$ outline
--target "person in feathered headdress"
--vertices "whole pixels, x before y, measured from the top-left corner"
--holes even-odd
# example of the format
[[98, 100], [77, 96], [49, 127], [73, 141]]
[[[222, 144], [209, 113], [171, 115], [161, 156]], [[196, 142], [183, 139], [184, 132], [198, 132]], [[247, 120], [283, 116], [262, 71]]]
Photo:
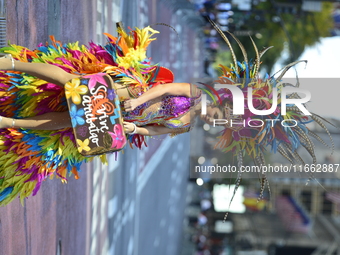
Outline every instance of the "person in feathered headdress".
[[[0, 62], [0, 81], [0, 115], [3, 116], [0, 123], [0, 205], [7, 204], [20, 194], [21, 200], [38, 191], [43, 180], [55, 174], [65, 181], [68, 173], [73, 173], [77, 178], [80, 165], [91, 160], [88, 156], [90, 151], [88, 133], [94, 142], [98, 141], [96, 132], [105, 131], [111, 142], [105, 145], [111, 148], [122, 146], [126, 140], [123, 129], [129, 134], [128, 139], [139, 148], [144, 142], [144, 136], [170, 133], [174, 135], [190, 131], [194, 123], [194, 118], [203, 112], [202, 119], [212, 125], [216, 119], [231, 119], [231, 95], [229, 90], [211, 90], [220, 103], [220, 108], [212, 105], [202, 109], [202, 92], [197, 86], [187, 83], [173, 83], [173, 75], [170, 70], [151, 64], [145, 53], [153, 35], [159, 32], [150, 28], [137, 29], [128, 33], [118, 24], [118, 38], [107, 34], [109, 44], [102, 46], [92, 43], [87, 47], [72, 43], [63, 45], [52, 38], [52, 45], [41, 45], [34, 51], [14, 44], [0, 50], [8, 54]], [[277, 126], [261, 128], [233, 128], [229, 126], [224, 130], [216, 147], [236, 153], [241, 166], [243, 154], [248, 154], [259, 164], [263, 163], [263, 149], [269, 145], [286, 157], [301, 160], [294, 149], [301, 143], [314, 158], [313, 146], [307, 134], [304, 122], [298, 110], [293, 107], [288, 109], [289, 116], [299, 122], [298, 128], [281, 129]], [[230, 68], [223, 67], [224, 74], [218, 82], [237, 86], [242, 91], [249, 86], [253, 86], [253, 96], [257, 101], [258, 106], [266, 107], [271, 104], [273, 86], [276, 84], [272, 78], [261, 80], [257, 77], [262, 53], [258, 53], [254, 64], [249, 64], [244, 50], [245, 61], [241, 64], [237, 62], [233, 53], [234, 66]], [[114, 93], [118, 94], [122, 108], [123, 126], [115, 125], [112, 130], [107, 130], [105, 115], [101, 116], [99, 121], [105, 124], [103, 130], [98, 129], [92, 122], [95, 107], [102, 113], [107, 105], [100, 100], [95, 100], [95, 106], [91, 106], [82, 96], [91, 91], [98, 85], [102, 87], [106, 97], [110, 98]], [[86, 121], [92, 130], [79, 129], [75, 134], [73, 129], [78, 126], [82, 126]], [[276, 110], [271, 118], [283, 118]], [[101, 90], [99, 94], [93, 95], [95, 99], [102, 99]], [[320, 118], [316, 115], [311, 116], [321, 124]], [[247, 111], [243, 118], [252, 119]], [[109, 90], [109, 85], [115, 86], [115, 91]], [[101, 155], [102, 162], [106, 162], [105, 155]]]
[[[68, 173], [73, 173], [77, 179], [80, 165], [93, 159], [89, 156], [103, 153], [104, 149], [122, 148], [128, 138], [130, 144], [140, 147], [145, 143], [143, 137], [169, 133], [171, 136], [190, 131], [193, 124], [193, 116], [200, 114], [201, 91], [194, 85], [187, 83], [173, 83], [174, 77], [170, 70], [151, 63], [146, 56], [147, 48], [157, 31], [149, 27], [133, 30], [128, 33], [118, 24], [118, 38], [106, 33], [109, 42], [104, 47], [91, 42], [88, 47], [74, 43], [62, 44], [51, 37], [52, 44], [40, 44], [36, 50], [31, 50], [21, 46], [11, 45], [0, 50], [7, 55], [0, 59], [0, 105], [0, 188], [0, 205], [6, 205], [19, 195], [22, 201], [31, 194], [35, 195], [40, 188], [42, 181], [55, 174], [65, 182]], [[91, 147], [91, 143], [99, 143], [99, 133], [103, 133], [108, 140], [103, 146]], [[113, 123], [117, 115], [124, 120], [123, 125]], [[112, 129], [106, 124], [110, 121], [115, 125]], [[121, 103], [117, 105], [115, 99], [116, 93]], [[105, 155], [100, 155], [102, 162], [106, 162]], [[105, 112], [110, 110], [113, 115], [109, 117]], [[210, 113], [212, 108], [208, 106], [208, 117]], [[94, 125], [95, 120], [102, 126]], [[82, 128], [87, 123], [90, 128]], [[129, 134], [126, 138], [123, 131]], [[112, 101], [103, 101], [108, 98]], [[118, 114], [121, 107], [122, 113]]]

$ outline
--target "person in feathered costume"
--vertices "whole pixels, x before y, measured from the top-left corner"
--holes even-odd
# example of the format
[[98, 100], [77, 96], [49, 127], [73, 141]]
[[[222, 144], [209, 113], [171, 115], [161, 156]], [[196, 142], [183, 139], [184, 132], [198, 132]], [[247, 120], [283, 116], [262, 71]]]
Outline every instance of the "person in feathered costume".
[[[88, 141], [76, 139], [72, 127], [84, 121], [84, 110], [74, 108], [81, 104], [81, 95], [97, 84], [114, 83], [123, 107], [124, 130], [129, 134], [130, 145], [143, 146], [145, 135], [169, 134], [174, 135], [189, 131], [191, 127], [192, 112], [199, 113], [201, 91], [194, 86], [187, 83], [173, 83], [173, 75], [170, 70], [151, 64], [146, 55], [146, 50], [151, 41], [156, 40], [152, 36], [159, 32], [149, 27], [133, 30], [127, 34], [119, 23], [118, 26], [118, 38], [106, 33], [109, 42], [104, 47], [91, 42], [88, 47], [74, 43], [62, 44], [51, 37], [52, 44], [40, 44], [36, 50], [30, 50], [22, 46], [10, 45], [0, 50], [8, 55], [0, 59], [0, 99], [0, 189], [0, 205], [6, 205], [19, 195], [22, 201], [31, 194], [35, 195], [46, 178], [55, 174], [66, 182], [66, 176], [72, 172], [77, 179], [81, 163], [92, 161], [93, 157], [86, 157], [86, 153], [89, 149]], [[122, 144], [126, 138], [121, 136], [121, 129], [116, 128], [110, 132], [114, 144]], [[106, 155], [100, 155], [102, 162], [106, 162]], [[67, 104], [67, 99], [72, 101], [70, 109]], [[85, 80], [87, 85], [82, 85]]]
[[[38, 49], [33, 51], [15, 44], [2, 49], [3, 53], [12, 54], [0, 59], [0, 70], [7, 70], [0, 73], [0, 116], [3, 116], [0, 125], [0, 205], [6, 205], [19, 195], [22, 200], [32, 194], [35, 195], [46, 178], [55, 174], [65, 182], [68, 173], [73, 173], [77, 179], [80, 165], [93, 159], [85, 156], [88, 149], [88, 141], [76, 139], [72, 128], [83, 121], [84, 110], [74, 107], [81, 104], [81, 96], [97, 84], [114, 83], [123, 109], [124, 127], [131, 144], [141, 147], [144, 143], [143, 136], [169, 133], [174, 135], [190, 131], [196, 116], [201, 114], [201, 91], [197, 86], [186, 83], [173, 83], [173, 74], [167, 69], [151, 64], [146, 55], [146, 50], [157, 31], [148, 27], [134, 30], [127, 34], [119, 24], [117, 38], [107, 34], [109, 44], [102, 46], [92, 43], [87, 47], [72, 43], [63, 45], [52, 38], [52, 45], [39, 45]], [[237, 155], [240, 167], [244, 153], [250, 155], [257, 164], [264, 164], [263, 153], [266, 146], [272, 146], [274, 152], [278, 151], [288, 159], [301, 160], [296, 152], [296, 147], [302, 144], [315, 160], [313, 148], [305, 122], [296, 108], [288, 108], [288, 116], [298, 122], [298, 127], [285, 129], [275, 126], [270, 128], [266, 126], [258, 129], [247, 127], [234, 129], [227, 126], [216, 146], [225, 151], [232, 151]], [[273, 78], [259, 79], [258, 72], [261, 57], [264, 52], [259, 53], [255, 47], [257, 55], [254, 64], [248, 63], [245, 50], [240, 44], [246, 61], [239, 63], [233, 53], [234, 64], [231, 68], [222, 66], [223, 73], [218, 82], [232, 84], [244, 90], [248, 86], [253, 86], [253, 97], [258, 101], [258, 105], [262, 110], [271, 105], [272, 90], [276, 83]], [[203, 89], [220, 103], [220, 107], [213, 105], [207, 106], [207, 113], [201, 118], [210, 124], [216, 119], [231, 119], [231, 94], [226, 90], [215, 90], [207, 84], [208, 89]], [[118, 128], [108, 133], [114, 138], [113, 144], [122, 144], [124, 139]], [[216, 29], [225, 39], [233, 54], [232, 47], [221, 30], [213, 23]], [[319, 116], [313, 114], [312, 118], [325, 128]], [[271, 118], [283, 118], [276, 110]], [[261, 193], [267, 180], [263, 176]], [[254, 118], [246, 112], [242, 118]], [[102, 162], [106, 162], [105, 155], [101, 155]], [[69, 109], [66, 100], [72, 101]]]

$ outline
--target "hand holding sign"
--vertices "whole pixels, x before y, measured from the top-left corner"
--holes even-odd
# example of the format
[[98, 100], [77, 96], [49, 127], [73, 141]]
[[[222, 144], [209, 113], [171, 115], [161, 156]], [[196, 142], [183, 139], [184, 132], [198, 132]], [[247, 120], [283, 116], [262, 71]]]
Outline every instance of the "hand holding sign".
[[136, 131], [137, 127], [132, 123], [123, 121], [125, 122], [123, 122], [124, 127], [124, 131], [128, 134], [136, 133], [137, 129]]
[[140, 101], [137, 97], [136, 99], [130, 99], [125, 101], [124, 104], [125, 111], [128, 112], [132, 111], [137, 107], [142, 104], [140, 102]]

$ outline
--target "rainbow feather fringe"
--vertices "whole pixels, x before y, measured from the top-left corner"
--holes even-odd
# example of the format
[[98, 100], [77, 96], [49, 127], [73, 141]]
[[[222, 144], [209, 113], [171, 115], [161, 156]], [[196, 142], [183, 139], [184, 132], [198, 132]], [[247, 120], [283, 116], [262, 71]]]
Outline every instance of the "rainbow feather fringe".
[[[15, 197], [20, 196], [21, 202], [27, 197], [38, 192], [43, 181], [48, 177], [52, 178], [54, 174], [64, 182], [67, 182], [67, 175], [72, 173], [78, 179], [78, 172], [82, 163], [94, 160], [81, 155], [76, 148], [73, 132], [71, 128], [53, 131], [13, 129], [8, 129], [0, 129], [0, 206], [6, 205], [11, 202]], [[51, 37], [52, 44], [40, 44], [36, 50], [31, 50], [24, 47], [12, 44], [0, 50], [4, 53], [10, 53], [16, 59], [24, 62], [47, 63], [55, 65], [70, 73], [79, 74], [87, 74], [105, 72], [116, 77], [116, 81], [131, 85], [147, 88], [153, 85], [149, 81], [157, 66], [150, 64], [150, 60], [146, 56], [146, 49], [151, 41], [156, 39], [151, 37], [158, 32], [149, 27], [142, 29], [137, 29], [128, 34], [119, 26], [117, 38], [107, 34], [108, 40], [107, 45], [103, 46], [90, 42], [88, 46], [81, 45], [77, 42], [73, 43], [63, 44]], [[67, 105], [64, 90], [58, 86], [39, 79], [28, 74], [15, 71], [0, 72], [0, 115], [17, 118], [24, 118], [39, 115], [50, 112], [58, 112], [67, 111]], [[139, 137], [131, 137], [131, 141], [140, 147], [145, 141]], [[103, 163], [107, 163], [104, 155], [100, 157]]]

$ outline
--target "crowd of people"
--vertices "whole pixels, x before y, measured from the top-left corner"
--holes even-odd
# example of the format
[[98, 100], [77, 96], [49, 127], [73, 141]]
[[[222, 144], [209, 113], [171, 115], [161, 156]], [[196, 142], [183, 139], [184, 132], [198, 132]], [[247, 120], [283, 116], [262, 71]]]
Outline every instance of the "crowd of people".
[[[219, 255], [223, 254], [224, 245], [223, 240], [219, 237], [214, 236], [212, 228], [212, 223], [209, 219], [209, 214], [214, 212], [214, 208], [212, 194], [210, 190], [206, 185], [200, 186], [197, 185], [193, 182], [189, 183], [192, 187], [192, 192], [189, 192], [190, 199], [191, 201], [188, 208], [187, 215], [188, 223], [185, 230], [186, 236], [187, 247], [191, 247], [190, 251], [192, 255]], [[187, 250], [187, 252], [181, 254], [189, 254]]]
[[221, 40], [220, 36], [218, 35], [216, 31], [212, 26], [209, 20], [211, 20], [218, 24], [223, 31], [229, 31], [233, 29], [232, 17], [234, 13], [232, 10], [232, 6], [231, 3], [219, 2], [215, 0], [189, 0], [195, 7], [198, 14], [203, 18], [204, 22], [203, 32], [205, 37], [204, 41], [204, 45], [206, 50], [206, 54], [204, 62], [204, 72], [207, 76], [214, 77], [214, 72], [212, 68], [211, 69], [211, 64], [216, 61], [217, 53], [220, 47], [219, 41]]

